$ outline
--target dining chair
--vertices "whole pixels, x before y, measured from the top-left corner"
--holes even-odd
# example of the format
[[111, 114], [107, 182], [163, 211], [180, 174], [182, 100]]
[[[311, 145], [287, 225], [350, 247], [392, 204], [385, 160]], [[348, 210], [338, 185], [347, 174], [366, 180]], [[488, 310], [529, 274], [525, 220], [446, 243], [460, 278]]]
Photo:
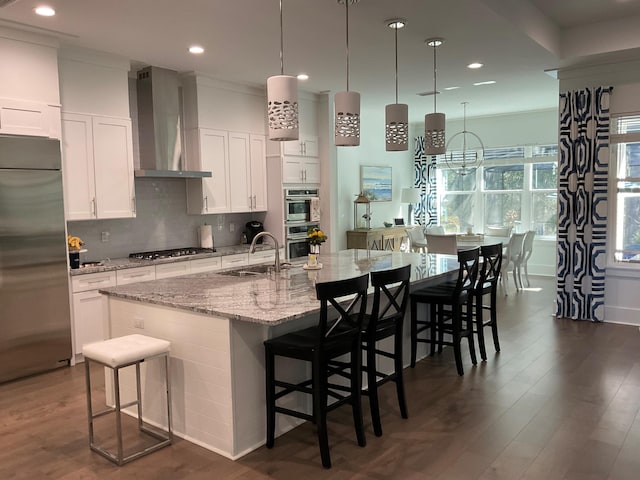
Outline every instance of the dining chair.
[[[361, 334], [366, 305], [369, 274], [358, 277], [316, 284], [316, 296], [320, 303], [320, 312], [317, 325], [282, 335], [265, 341], [265, 376], [266, 384], [267, 448], [274, 447], [276, 412], [314, 422], [316, 426], [322, 464], [326, 469], [331, 467], [327, 427], [327, 413], [346, 403], [351, 404], [358, 446], [366, 446], [361, 405], [361, 381], [362, 371]], [[309, 378], [296, 383], [276, 378], [276, 356], [311, 363]], [[311, 414], [276, 404], [277, 400], [289, 394], [298, 392], [311, 395], [313, 409]], [[342, 369], [338, 372], [329, 365], [330, 361], [344, 355], [349, 355], [348, 369]], [[336, 299], [348, 295], [353, 296], [346, 307]], [[336, 374], [340, 376], [340, 383], [331, 383], [329, 378]]]
[[438, 235], [445, 235], [445, 230], [443, 226], [439, 225], [435, 226], [429, 226], [425, 227], [424, 232], [425, 234]]
[[427, 246], [427, 252], [430, 253], [451, 254], [455, 255], [458, 251], [457, 244], [457, 237], [455, 234], [451, 235], [435, 235], [427, 234], [425, 235]]
[[488, 226], [485, 230], [485, 236], [497, 236], [502, 237], [509, 238], [512, 232], [512, 226], [494, 227]]
[[421, 227], [417, 227], [415, 228], [407, 228], [406, 231], [409, 238], [411, 252], [426, 252], [426, 248], [427, 246], [424, 233]]
[[527, 283], [527, 287], [530, 287], [530, 283], [528, 275], [528, 261], [532, 254], [534, 240], [536, 232], [532, 230], [525, 232], [523, 244], [523, 252], [521, 261], [518, 270], [518, 275], [521, 287], [522, 287], [522, 283], [521, 268], [524, 268], [525, 276]]
[[[503, 246], [501, 242], [493, 245], [484, 245], [480, 247], [480, 253], [482, 260], [479, 270], [478, 279], [474, 290], [475, 324], [475, 332], [478, 338], [478, 342], [481, 358], [483, 361], [487, 359], [484, 335], [484, 328], [488, 326], [491, 328], [494, 345], [496, 352], [500, 352], [497, 324], [497, 286], [502, 264]], [[484, 311], [488, 311], [489, 317], [486, 321], [484, 318]], [[490, 297], [487, 304], [484, 303], [486, 294]]]
[[[472, 364], [477, 364], [473, 337], [474, 333], [473, 321], [473, 294], [477, 279], [479, 264], [479, 247], [463, 250], [457, 253], [459, 265], [457, 280], [453, 282], [445, 281], [410, 292], [411, 312], [411, 350], [410, 363], [411, 367], [415, 367], [417, 352], [417, 342], [430, 343], [430, 355], [434, 356], [436, 345], [438, 352], [442, 352], [443, 345], [453, 346], [457, 371], [460, 376], [464, 374], [460, 344], [463, 338], [467, 337]], [[418, 316], [418, 307], [420, 303], [429, 304], [428, 315]], [[445, 334], [451, 336], [450, 340], [443, 339]], [[421, 332], [428, 332], [427, 336], [421, 336]]]
[[[501, 268], [501, 272], [500, 276], [502, 285], [505, 292], [505, 296], [508, 295], [507, 282], [508, 284], [508, 273], [512, 272], [513, 277], [516, 290], [517, 292], [521, 287], [519, 285], [517, 272], [522, 258], [525, 233], [513, 233], [510, 238], [503, 256], [503, 262]], [[505, 276], [507, 277], [507, 281], [505, 281]]]

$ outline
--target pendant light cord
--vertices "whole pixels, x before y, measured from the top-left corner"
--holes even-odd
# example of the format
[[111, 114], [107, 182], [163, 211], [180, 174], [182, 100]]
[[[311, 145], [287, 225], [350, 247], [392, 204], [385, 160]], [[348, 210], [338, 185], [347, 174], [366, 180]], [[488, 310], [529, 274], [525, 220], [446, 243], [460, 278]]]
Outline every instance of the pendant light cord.
[[280, 57], [281, 71], [281, 75], [284, 75], [284, 65], [283, 44], [283, 17], [282, 0], [279, 1], [280, 13]]
[[349, 90], [349, 4], [350, 0], [345, 0], [346, 16], [345, 15], [346, 21], [346, 77], [347, 83], [346, 87], [347, 93]]
[[437, 72], [436, 53], [437, 47], [434, 43], [433, 50], [433, 63], [434, 85], [434, 90], [433, 94], [434, 102], [434, 113], [438, 112], [437, 111], [437, 93], [438, 95], [437, 88]]
[[395, 103], [398, 104], [398, 32], [398, 28], [397, 25], [394, 29], [395, 39]]

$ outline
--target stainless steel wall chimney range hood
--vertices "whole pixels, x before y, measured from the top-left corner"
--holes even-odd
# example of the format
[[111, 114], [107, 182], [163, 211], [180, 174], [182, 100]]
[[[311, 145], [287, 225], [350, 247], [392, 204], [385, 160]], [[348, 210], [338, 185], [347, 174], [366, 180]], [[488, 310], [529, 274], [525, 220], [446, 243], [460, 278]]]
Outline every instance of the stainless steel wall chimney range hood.
[[141, 169], [135, 171], [135, 177], [190, 178], [212, 177], [212, 172], [182, 170], [183, 155], [182, 146], [179, 88], [179, 81], [177, 72], [166, 69], [151, 66], [138, 71], [137, 83], [138, 122], [140, 161]]

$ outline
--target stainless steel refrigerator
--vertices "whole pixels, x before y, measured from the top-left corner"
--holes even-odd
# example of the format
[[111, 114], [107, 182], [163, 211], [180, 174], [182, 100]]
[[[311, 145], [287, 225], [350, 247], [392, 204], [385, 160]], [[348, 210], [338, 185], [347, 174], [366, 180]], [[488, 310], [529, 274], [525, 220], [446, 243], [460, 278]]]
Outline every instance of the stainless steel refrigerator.
[[72, 354], [66, 242], [61, 166], [60, 145], [58, 141], [44, 138], [17, 136], [0, 136], [0, 382], [6, 381], [68, 364]]

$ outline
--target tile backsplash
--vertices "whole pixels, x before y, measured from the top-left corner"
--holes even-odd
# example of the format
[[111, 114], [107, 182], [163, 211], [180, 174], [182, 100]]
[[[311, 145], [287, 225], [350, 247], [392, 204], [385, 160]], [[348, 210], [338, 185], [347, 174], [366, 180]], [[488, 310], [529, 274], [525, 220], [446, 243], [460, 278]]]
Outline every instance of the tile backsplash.
[[[81, 237], [88, 251], [82, 255], [81, 261], [98, 261], [107, 258], [117, 258], [124, 257], [133, 252], [199, 246], [198, 227], [206, 223], [213, 226], [214, 246], [232, 246], [240, 243], [245, 223], [251, 220], [264, 221], [265, 212], [255, 213], [212, 215], [186, 215], [186, 183], [184, 179], [135, 178], [137, 218], [82, 221], [70, 221], [67, 226], [69, 234]], [[108, 241], [102, 242], [103, 232], [107, 233]]]

